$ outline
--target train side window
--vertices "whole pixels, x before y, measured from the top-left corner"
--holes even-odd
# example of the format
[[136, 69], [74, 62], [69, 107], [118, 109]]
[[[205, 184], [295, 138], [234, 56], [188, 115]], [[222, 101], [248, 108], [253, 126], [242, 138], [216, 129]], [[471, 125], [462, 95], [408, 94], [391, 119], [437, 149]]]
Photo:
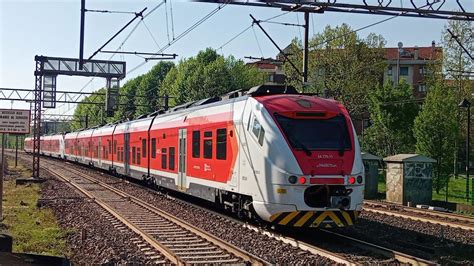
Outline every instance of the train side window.
[[161, 159], [162, 169], [166, 169], [167, 167], [167, 150], [166, 148], [162, 148], [162, 154]]
[[197, 131], [193, 131], [192, 136], [192, 157], [195, 158], [199, 158], [200, 156], [200, 132], [199, 130]]
[[212, 157], [212, 139], [205, 139], [204, 142], [204, 158], [209, 159], [213, 158]]
[[255, 116], [254, 119], [252, 130], [253, 134], [255, 135], [258, 140], [259, 143], [262, 147], [264, 138], [265, 131], [259, 122], [256, 118]]
[[261, 146], [263, 146], [264, 137], [265, 133], [265, 131], [263, 127], [262, 126], [259, 134], [258, 141]]
[[107, 140], [108, 144], [108, 154], [111, 153], [112, 153], [112, 144], [111, 140]]
[[113, 151], [114, 154], [117, 154], [117, 140], [114, 140]]
[[137, 148], [137, 164], [141, 164], [141, 157], [140, 148]]
[[146, 139], [142, 139], [142, 157], [144, 157], [145, 159], [146, 155], [146, 148], [147, 142], [146, 144], [147, 140]]
[[151, 141], [151, 156], [152, 158], [156, 158], [156, 138], [152, 138]]
[[226, 149], [227, 135], [227, 131], [224, 127], [224, 129], [217, 129], [216, 151], [216, 158], [220, 160], [226, 160]]
[[175, 168], [175, 147], [170, 147], [169, 150], [169, 168], [170, 170], [174, 170]]
[[132, 163], [135, 164], [135, 163], [136, 159], [135, 161], [136, 155], [136, 148], [134, 147], [132, 147]]

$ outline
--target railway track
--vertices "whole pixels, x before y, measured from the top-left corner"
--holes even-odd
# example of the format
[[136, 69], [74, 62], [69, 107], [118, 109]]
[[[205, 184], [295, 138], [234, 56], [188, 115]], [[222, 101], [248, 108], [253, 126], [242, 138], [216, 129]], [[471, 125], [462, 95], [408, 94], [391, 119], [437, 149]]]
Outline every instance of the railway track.
[[364, 210], [366, 211], [388, 215], [424, 222], [432, 223], [450, 227], [463, 229], [465, 230], [474, 231], [474, 218], [466, 216], [450, 213], [446, 213], [435, 211], [427, 210], [399, 205], [386, 202], [378, 201], [374, 201], [364, 200]]
[[[355, 248], [366, 252], [377, 258], [372, 259], [367, 257], [363, 258], [342, 252], [337, 252], [317, 246], [313, 241], [306, 241], [297, 236], [293, 236], [272, 230], [267, 230], [260, 227], [249, 224], [225, 215], [186, 201], [186, 204], [206, 211], [233, 221], [243, 227], [257, 232], [306, 251], [329, 259], [337, 263], [349, 265], [357, 265], [363, 263], [379, 262], [380, 263], [398, 263], [422, 265], [431, 265], [437, 263], [426, 260], [369, 243], [329, 231], [323, 230], [324, 234], [328, 235], [328, 237], [346, 246], [350, 245]], [[111, 188], [123, 198], [128, 198], [135, 201], [135, 198], [124, 192], [116, 189], [85, 174], [79, 170], [67, 168], [67, 171], [77, 176], [72, 182], [81, 182], [80, 179], [85, 179], [87, 184], [98, 184], [107, 188]], [[136, 215], [132, 216], [131, 221], [135, 221], [138, 225], [144, 225], [146, 229], [149, 228], [143, 219], [149, 219], [149, 213], [147, 212], [140, 215]], [[50, 165], [55, 165], [55, 168], [63, 168], [62, 164], [54, 160], [48, 160]], [[128, 183], [134, 186], [147, 190], [152, 193], [160, 193], [158, 192], [133, 183]], [[77, 167], [83, 171], [86, 171], [83, 167]], [[140, 202], [142, 200], [136, 199]], [[175, 200], [182, 201], [180, 199]], [[130, 218], [126, 218], [128, 221]]]
[[[264, 261], [226, 242], [221, 240], [198, 228], [160, 210], [138, 198], [110, 186], [74, 169], [64, 167], [58, 164], [47, 162], [48, 167], [43, 167], [46, 171], [63, 180], [92, 199], [126, 226], [139, 235], [151, 246], [158, 252], [164, 256], [167, 260], [156, 261], [160, 263], [187, 264], [233, 264], [244, 263], [258, 265], [269, 264]], [[145, 252], [153, 253], [150, 249], [145, 248]], [[137, 239], [137, 243], [142, 241]]]

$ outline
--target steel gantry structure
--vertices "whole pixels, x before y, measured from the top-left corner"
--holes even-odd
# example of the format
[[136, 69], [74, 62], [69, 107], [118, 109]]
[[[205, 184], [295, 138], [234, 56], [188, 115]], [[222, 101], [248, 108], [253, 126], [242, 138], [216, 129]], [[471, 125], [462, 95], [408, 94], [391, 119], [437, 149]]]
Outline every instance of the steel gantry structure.
[[[454, 1], [440, 0], [428, 0], [422, 1], [408, 0], [404, 1], [382, 0], [315, 0], [311, 1], [305, 0], [224, 0], [195, 0], [199, 2], [222, 4], [227, 4], [249, 6], [278, 8], [283, 11], [304, 13], [304, 29], [303, 70], [298, 72], [302, 77], [303, 85], [307, 84], [308, 80], [308, 57], [309, 51], [308, 47], [309, 17], [310, 12], [311, 13], [339, 12], [357, 14], [382, 15], [396, 17], [409, 17], [439, 19], [454, 20], [474, 21], [474, 10], [472, 10], [472, 0], [458, 0]], [[257, 24], [277, 48], [281, 50], [260, 25], [260, 21], [252, 17], [252, 24]], [[448, 5], [454, 6], [454, 8], [448, 8]]]

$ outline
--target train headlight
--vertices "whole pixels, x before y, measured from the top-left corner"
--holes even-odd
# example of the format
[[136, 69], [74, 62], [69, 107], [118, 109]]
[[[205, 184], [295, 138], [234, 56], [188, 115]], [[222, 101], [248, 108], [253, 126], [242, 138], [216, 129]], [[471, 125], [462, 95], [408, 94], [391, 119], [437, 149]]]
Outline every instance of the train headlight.
[[292, 184], [295, 184], [297, 181], [297, 177], [295, 176], [291, 176], [288, 178], [288, 182]]
[[357, 175], [357, 181], [360, 185], [363, 181], [363, 178], [360, 174], [358, 177]]

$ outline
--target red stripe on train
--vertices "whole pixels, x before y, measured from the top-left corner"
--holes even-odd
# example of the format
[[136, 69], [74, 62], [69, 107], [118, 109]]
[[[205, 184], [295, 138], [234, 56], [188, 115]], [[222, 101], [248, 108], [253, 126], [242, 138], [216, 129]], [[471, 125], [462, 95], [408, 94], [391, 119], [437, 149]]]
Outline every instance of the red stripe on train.
[[344, 178], [310, 178], [310, 184], [344, 184]]

